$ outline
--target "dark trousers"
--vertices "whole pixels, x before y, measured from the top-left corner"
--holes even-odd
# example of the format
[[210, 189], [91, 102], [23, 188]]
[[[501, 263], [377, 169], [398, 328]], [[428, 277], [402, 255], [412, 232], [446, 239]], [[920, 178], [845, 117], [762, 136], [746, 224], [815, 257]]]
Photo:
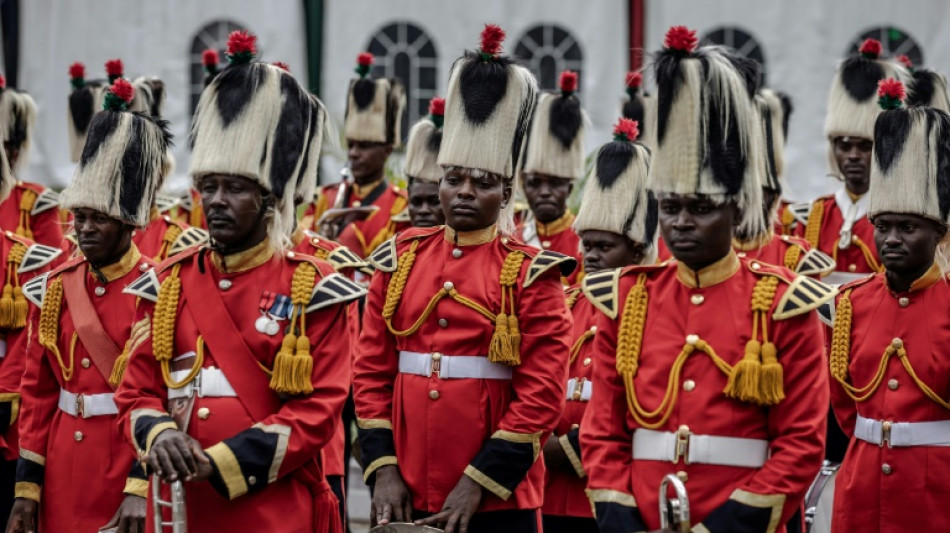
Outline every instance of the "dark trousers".
[[12, 508], [14, 498], [15, 478], [15, 474], [17, 461], [15, 459], [10, 461], [0, 459], [0, 529], [5, 527]]
[[[469, 524], [468, 533], [539, 533], [539, 510], [503, 510], [477, 513], [473, 516]], [[413, 510], [413, 520], [425, 518], [435, 513], [422, 512]]]
[[599, 531], [597, 524], [596, 519], [592, 518], [561, 516], [549, 515], [543, 515], [542, 519], [543, 523], [543, 533], [598, 533]]
[[349, 527], [346, 520], [347, 515], [346, 500], [346, 492], [344, 488], [344, 476], [325, 476], [333, 494], [337, 497], [339, 504], [339, 513], [341, 518], [341, 522], [345, 527]]

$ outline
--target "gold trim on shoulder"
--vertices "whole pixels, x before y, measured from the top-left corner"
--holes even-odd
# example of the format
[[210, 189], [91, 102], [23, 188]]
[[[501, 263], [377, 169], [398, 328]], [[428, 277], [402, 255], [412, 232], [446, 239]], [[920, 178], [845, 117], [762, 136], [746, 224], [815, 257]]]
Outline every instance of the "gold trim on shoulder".
[[368, 258], [369, 264], [376, 270], [389, 273], [394, 272], [397, 267], [397, 258], [395, 238], [390, 238], [381, 244], [372, 252]]
[[[834, 271], [836, 264], [834, 259], [817, 249], [812, 249], [806, 252], [795, 269], [797, 274], [805, 276], [812, 276], [817, 275], [824, 276]], [[798, 246], [798, 244], [791, 243], [792, 246]]]
[[[577, 263], [575, 258], [555, 252], [547, 250], [541, 250], [531, 261], [523, 285], [526, 289], [545, 272], [557, 265], [560, 269], [562, 265], [573, 264], [574, 268], [572, 270], [576, 269]], [[569, 275], [570, 273], [565, 274], [561, 268], [561, 275]]]
[[829, 285], [805, 276], [797, 276], [785, 291], [772, 316], [773, 320], [782, 320], [797, 316], [812, 311], [833, 300], [838, 293], [837, 289]]
[[594, 307], [611, 319], [616, 319], [618, 314], [619, 286], [619, 279], [622, 269], [610, 269], [588, 274], [584, 278], [582, 282], [582, 289], [585, 295]]

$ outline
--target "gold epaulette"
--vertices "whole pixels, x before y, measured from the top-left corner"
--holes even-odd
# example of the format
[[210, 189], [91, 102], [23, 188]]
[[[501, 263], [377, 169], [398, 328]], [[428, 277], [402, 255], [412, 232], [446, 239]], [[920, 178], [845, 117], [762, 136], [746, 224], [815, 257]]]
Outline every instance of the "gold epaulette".
[[804, 314], [820, 307], [833, 299], [838, 292], [836, 288], [806, 276], [798, 275], [791, 279], [787, 277], [786, 271], [770, 265], [756, 261], [749, 261], [746, 266], [753, 273], [760, 276], [773, 276], [788, 286], [772, 313], [772, 320], [783, 320]]
[[388, 239], [382, 243], [369, 255], [368, 260], [369, 265], [375, 270], [390, 273], [395, 272], [398, 267], [397, 244], [408, 242], [428, 237], [443, 230], [442, 225], [429, 228], [414, 228], [398, 234]]
[[836, 264], [833, 258], [817, 249], [812, 249], [807, 251], [799, 261], [797, 267], [793, 270], [800, 275], [805, 276], [824, 276], [834, 271]]
[[616, 319], [618, 311], [619, 287], [619, 279], [623, 269], [614, 269], [604, 270], [594, 273], [590, 273], [586, 275], [582, 283], [582, 289], [584, 294], [594, 307], [603, 313], [609, 318]]
[[575, 258], [555, 252], [547, 250], [542, 250], [533, 257], [529, 265], [528, 270], [523, 283], [523, 287], [527, 288], [545, 272], [554, 266], [558, 266], [562, 276], [567, 276], [571, 274], [577, 266], [577, 262]]
[[797, 203], [789, 204], [786, 211], [791, 214], [795, 220], [802, 224], [807, 224], [809, 215], [812, 208], [812, 203], [808, 202], [801, 203]]
[[176, 255], [189, 248], [205, 244], [209, 242], [210, 238], [209, 233], [203, 229], [192, 226], [183, 227], [181, 232], [169, 248], [168, 253], [169, 257]]

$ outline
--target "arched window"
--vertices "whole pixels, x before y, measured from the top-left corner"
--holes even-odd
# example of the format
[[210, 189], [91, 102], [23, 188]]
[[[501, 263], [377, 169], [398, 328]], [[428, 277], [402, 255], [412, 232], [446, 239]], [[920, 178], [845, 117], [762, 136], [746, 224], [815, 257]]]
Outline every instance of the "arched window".
[[571, 33], [562, 27], [551, 24], [542, 24], [531, 28], [518, 40], [513, 54], [528, 68], [536, 75], [542, 90], [557, 90], [559, 73], [564, 70], [571, 70], [577, 72], [582, 83], [583, 54], [580, 45]]
[[882, 44], [882, 57], [895, 57], [906, 54], [913, 64], [918, 66], [924, 64], [924, 58], [922, 50], [917, 42], [907, 33], [900, 29], [888, 26], [870, 28], [862, 33], [850, 44], [845, 56], [854, 53], [865, 39], [870, 38], [879, 40]]
[[756, 60], [762, 66], [761, 79], [763, 86], [766, 85], [768, 67], [762, 45], [749, 33], [743, 29], [736, 27], [726, 27], [717, 27], [706, 33], [702, 39], [702, 44], [714, 44], [726, 46], [732, 48], [741, 56], [750, 58]]
[[389, 24], [376, 32], [365, 49], [376, 57], [370, 76], [399, 79], [406, 86], [407, 96], [407, 108], [402, 118], [402, 138], [406, 140], [410, 125], [428, 113], [428, 104], [430, 99], [437, 96], [437, 51], [431, 38], [420, 27], [408, 22], [402, 21]]
[[202, 60], [202, 52], [209, 48], [217, 50], [222, 62], [226, 61], [225, 53], [228, 37], [232, 31], [246, 29], [246, 27], [229, 20], [219, 20], [206, 25], [197, 33], [193, 39], [190, 54], [190, 86], [191, 110], [193, 115], [204, 87], [205, 72]]

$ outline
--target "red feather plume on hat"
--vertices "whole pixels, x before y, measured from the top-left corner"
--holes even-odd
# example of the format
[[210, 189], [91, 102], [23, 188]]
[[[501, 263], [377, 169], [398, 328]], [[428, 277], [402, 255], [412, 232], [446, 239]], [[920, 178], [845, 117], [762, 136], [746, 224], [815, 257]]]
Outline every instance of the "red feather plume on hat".
[[121, 59], [112, 59], [105, 62], [105, 68], [107, 75], [111, 78], [115, 78], [122, 77], [124, 73], [124, 67], [123, 63]]
[[559, 84], [560, 90], [566, 95], [574, 92], [577, 90], [578, 82], [578, 75], [575, 71], [566, 70], [560, 73]]
[[869, 58], [876, 59], [880, 56], [882, 49], [882, 45], [880, 41], [868, 37], [861, 45], [858, 52]]
[[506, 36], [505, 31], [500, 27], [494, 24], [486, 24], [481, 33], [480, 51], [484, 54], [494, 57], [498, 55], [501, 51], [501, 46]]
[[614, 140], [633, 142], [636, 140], [639, 135], [638, 122], [634, 120], [626, 118], [620, 118], [614, 128], [613, 132], [614, 136]]
[[664, 39], [664, 46], [669, 49], [687, 53], [693, 52], [699, 42], [696, 36], [696, 30], [692, 30], [685, 26], [673, 26], [668, 31]]

